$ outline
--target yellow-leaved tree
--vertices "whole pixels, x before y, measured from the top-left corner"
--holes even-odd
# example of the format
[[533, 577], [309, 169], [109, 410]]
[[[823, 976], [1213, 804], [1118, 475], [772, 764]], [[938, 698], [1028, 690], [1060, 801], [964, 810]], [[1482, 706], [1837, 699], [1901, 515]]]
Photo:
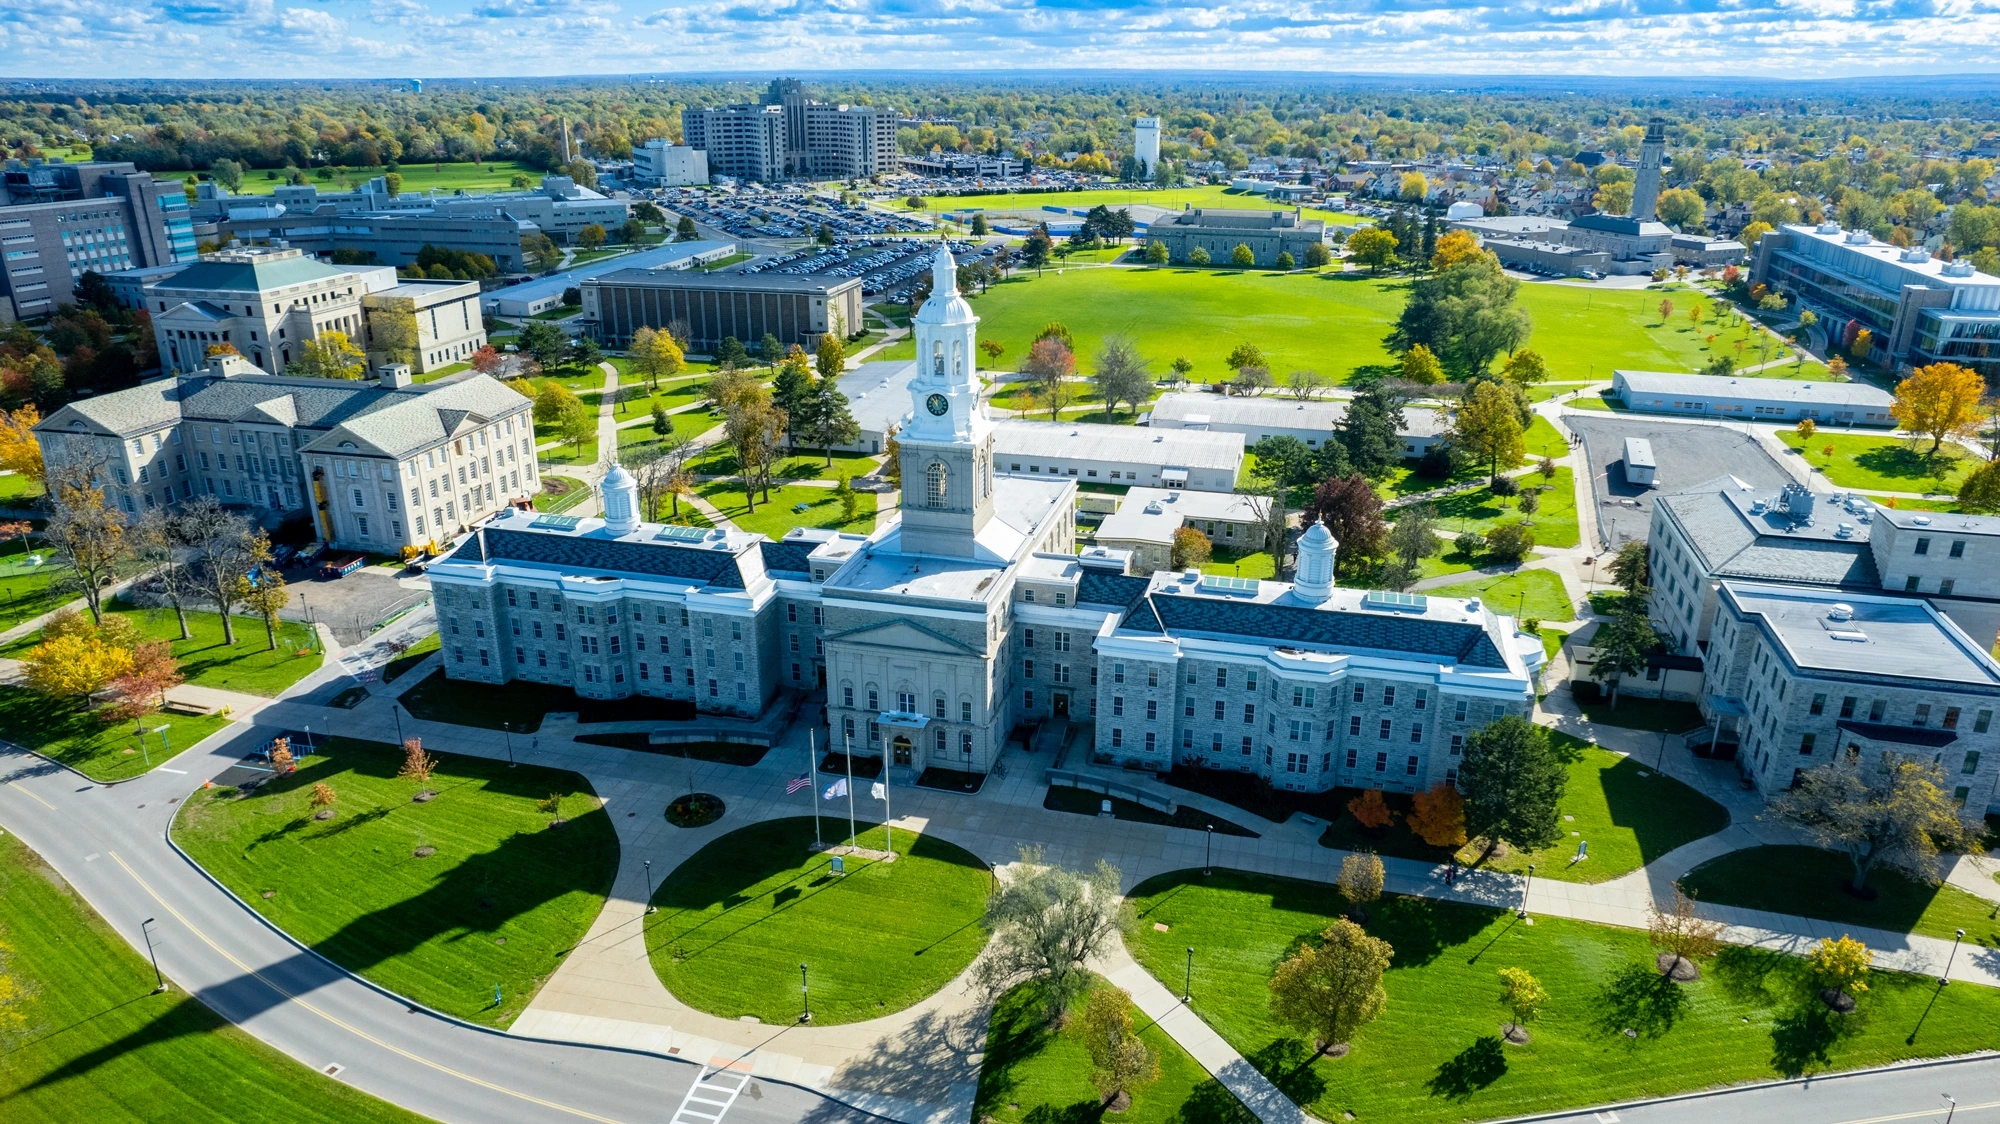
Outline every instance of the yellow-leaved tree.
[[73, 633], [47, 639], [28, 652], [22, 661], [24, 678], [30, 689], [50, 696], [87, 699], [130, 669], [132, 658], [130, 650], [113, 645], [95, 634]]
[[1984, 379], [1971, 369], [1954, 363], [1942, 362], [1918, 368], [1896, 388], [1890, 413], [1902, 428], [1932, 438], [1930, 454], [1935, 455], [1945, 439], [1975, 434], [1982, 418], [1980, 403], [1985, 391]]
[[0, 467], [26, 476], [40, 483], [45, 479], [45, 468], [40, 445], [32, 431], [42, 418], [36, 406], [31, 403], [9, 413], [0, 411]]

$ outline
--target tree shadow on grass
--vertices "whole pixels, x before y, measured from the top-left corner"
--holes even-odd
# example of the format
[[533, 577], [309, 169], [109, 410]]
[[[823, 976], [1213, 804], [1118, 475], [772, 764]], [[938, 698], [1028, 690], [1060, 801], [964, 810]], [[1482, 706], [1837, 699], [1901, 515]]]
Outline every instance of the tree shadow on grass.
[[1686, 990], [1648, 964], [1631, 964], [1617, 972], [1606, 984], [1597, 997], [1597, 1027], [1606, 1034], [1619, 1035], [1629, 1028], [1643, 1037], [1655, 1037], [1667, 1033], [1691, 1006]]
[[1256, 1124], [1258, 1117], [1248, 1109], [1219, 1081], [1212, 1078], [1195, 1085], [1172, 1118], [1173, 1124]]
[[1838, 1043], [1858, 1033], [1862, 1023], [1856, 1013], [1836, 1014], [1815, 996], [1801, 995], [1796, 998], [1789, 1009], [1775, 1020], [1772, 1029], [1772, 1066], [1788, 1079], [1826, 1068], [1831, 1064], [1831, 1052]]
[[1304, 1041], [1296, 1038], [1285, 1038], [1274, 1041], [1248, 1057], [1248, 1061], [1294, 1103], [1305, 1106], [1314, 1103], [1326, 1092], [1328, 1082], [1316, 1070], [1314, 1065], [1319, 1059], [1312, 1047]]
[[1487, 1035], [1479, 1038], [1459, 1054], [1440, 1065], [1436, 1073], [1427, 1083], [1431, 1095], [1462, 1102], [1505, 1075], [1508, 1068], [1501, 1039], [1497, 1036]]
[[1923, 450], [1901, 443], [1880, 446], [1856, 455], [1854, 461], [1858, 467], [1884, 477], [1910, 479], [1947, 478], [1958, 468], [1958, 458], [1942, 452], [1932, 455]]

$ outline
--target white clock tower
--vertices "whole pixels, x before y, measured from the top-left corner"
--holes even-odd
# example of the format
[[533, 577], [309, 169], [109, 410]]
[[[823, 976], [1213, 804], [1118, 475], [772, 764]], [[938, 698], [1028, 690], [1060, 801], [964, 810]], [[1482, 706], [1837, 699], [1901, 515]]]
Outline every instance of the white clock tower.
[[913, 318], [918, 369], [910, 385], [914, 408], [898, 432], [902, 473], [902, 549], [906, 552], [968, 557], [975, 553], [974, 537], [991, 517], [993, 506], [992, 427], [980, 400], [975, 355], [977, 317], [957, 290], [955, 260], [942, 246], [934, 259], [932, 293]]

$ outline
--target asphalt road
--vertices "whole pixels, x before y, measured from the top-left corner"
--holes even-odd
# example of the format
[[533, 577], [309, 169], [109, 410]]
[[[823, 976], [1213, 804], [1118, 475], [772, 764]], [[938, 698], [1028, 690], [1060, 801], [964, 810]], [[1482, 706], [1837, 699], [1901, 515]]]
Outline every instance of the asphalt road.
[[[1962, 1061], [1914, 1064], [1894, 1069], [1871, 1071], [1680, 1098], [1664, 1102], [1534, 1117], [1535, 1121], [1575, 1121], [1593, 1124], [1728, 1124], [1943, 1124], [1950, 1115], [1952, 1124], [1993, 1124], [2000, 1119], [2000, 1057], [1989, 1056]], [[1947, 1095], [1957, 1098], [1955, 1111], [1948, 1104]]]
[[[172, 848], [163, 835], [180, 799], [270, 733], [250, 726], [220, 747], [196, 750], [142, 778], [109, 788], [12, 748], [0, 750], [0, 822], [40, 854], [138, 950], [147, 948], [140, 923], [150, 917], [152, 946], [174, 991], [145, 1003], [185, 1002], [190, 993], [262, 1040], [316, 1070], [340, 1066], [333, 1078], [424, 1115], [446, 1122], [616, 1122], [669, 1121], [705, 1060], [529, 1040], [473, 1027], [410, 1006], [328, 963], [272, 929]], [[857, 1124], [877, 1119], [807, 1090], [759, 1079], [750, 1082], [725, 1116], [726, 1124]], [[93, 1058], [77, 1060], [86, 1081]]]

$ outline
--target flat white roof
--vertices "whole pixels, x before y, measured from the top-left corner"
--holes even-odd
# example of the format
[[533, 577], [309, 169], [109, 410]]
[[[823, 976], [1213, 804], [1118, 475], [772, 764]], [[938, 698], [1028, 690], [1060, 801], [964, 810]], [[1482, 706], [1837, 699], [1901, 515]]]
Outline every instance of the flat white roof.
[[[1302, 429], [1330, 432], [1346, 414], [1347, 400], [1336, 398], [1316, 398], [1303, 401], [1279, 396], [1228, 396], [1204, 393], [1174, 392], [1163, 395], [1151, 406], [1152, 419], [1176, 421], [1184, 425], [1224, 425], [1271, 429]], [[1406, 405], [1403, 409], [1405, 424], [1399, 436], [1433, 437], [1443, 434], [1450, 422], [1444, 411], [1427, 407]]]
[[2000, 686], [2000, 664], [1927, 601], [1836, 591], [1724, 581], [1720, 586], [1727, 598], [1746, 615], [1758, 617], [1802, 669], [1921, 679], [1985, 686]]
[[1891, 395], [1871, 385], [1857, 382], [1801, 381], [1781, 379], [1621, 370], [1614, 371], [1614, 382], [1619, 388], [1642, 394], [1682, 395], [1711, 400], [1732, 400], [1795, 404], [1846, 405], [1886, 410], [1894, 402]]
[[[1951, 264], [1928, 254], [1920, 256], [1870, 236], [1865, 232], [1842, 231], [1836, 224], [1823, 224], [1817, 227], [1804, 224], [1786, 224], [1783, 229], [1790, 234], [1878, 262], [1895, 271], [1919, 276], [1927, 284], [1942, 288], [1981, 288], [2000, 286], [2000, 278], [1977, 271], [1948, 275], [1945, 270]], [[1906, 260], [1906, 253], [1915, 260]]]
[[1098, 539], [1170, 544], [1175, 531], [1189, 521], [1218, 520], [1239, 523], [1255, 522], [1258, 516], [1252, 497], [1240, 494], [1176, 489], [1132, 488], [1112, 515], [1106, 517], [1097, 532]]
[[1629, 437], [1624, 440], [1623, 459], [1627, 467], [1639, 467], [1652, 468], [1656, 466], [1650, 441], [1642, 438]]
[[995, 420], [995, 452], [1010, 457], [1034, 457], [1059, 460], [1088, 460], [1233, 471], [1241, 467], [1245, 444], [1243, 434], [1073, 422], [1041, 422], [1010, 418]]

